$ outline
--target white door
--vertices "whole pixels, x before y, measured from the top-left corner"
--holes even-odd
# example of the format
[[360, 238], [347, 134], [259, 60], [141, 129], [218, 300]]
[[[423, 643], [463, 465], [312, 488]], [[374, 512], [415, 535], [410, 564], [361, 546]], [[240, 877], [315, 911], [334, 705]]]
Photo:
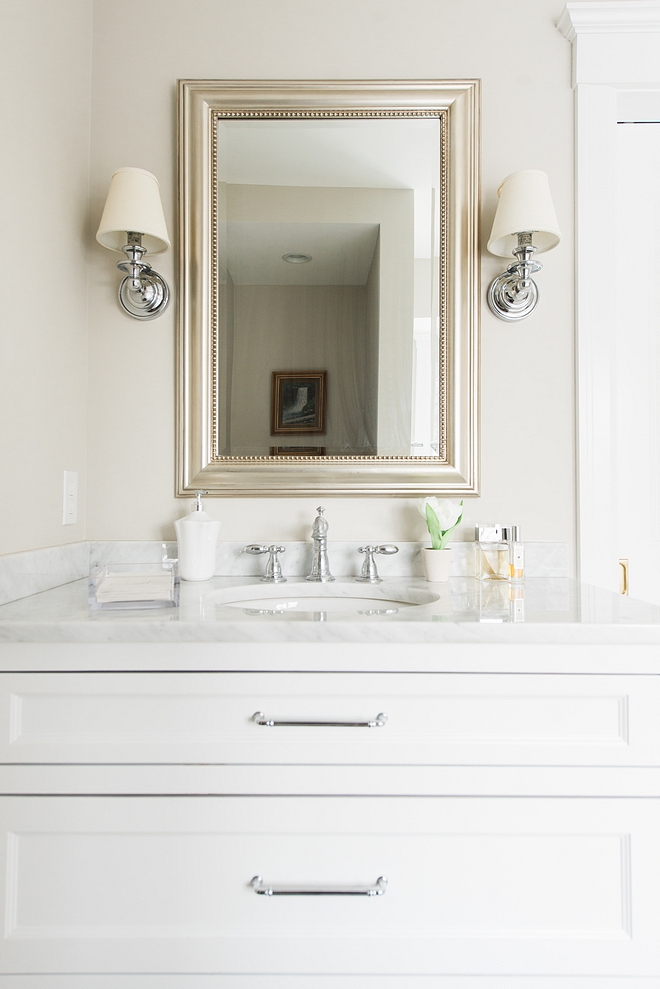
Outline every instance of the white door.
[[618, 556], [629, 561], [629, 592], [632, 597], [660, 605], [660, 168], [660, 122], [620, 122], [616, 129], [616, 212], [615, 241], [617, 258], [615, 363], [614, 374], [615, 491]]

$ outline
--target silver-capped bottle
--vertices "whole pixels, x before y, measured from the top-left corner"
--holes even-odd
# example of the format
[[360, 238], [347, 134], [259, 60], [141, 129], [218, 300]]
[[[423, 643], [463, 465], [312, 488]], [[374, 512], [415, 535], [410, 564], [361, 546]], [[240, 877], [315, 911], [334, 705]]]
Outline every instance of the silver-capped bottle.
[[523, 583], [525, 578], [525, 560], [524, 545], [521, 540], [520, 533], [520, 526], [516, 525], [509, 525], [504, 527], [503, 535], [507, 544], [508, 552], [508, 568], [507, 575], [510, 582], [516, 584]]

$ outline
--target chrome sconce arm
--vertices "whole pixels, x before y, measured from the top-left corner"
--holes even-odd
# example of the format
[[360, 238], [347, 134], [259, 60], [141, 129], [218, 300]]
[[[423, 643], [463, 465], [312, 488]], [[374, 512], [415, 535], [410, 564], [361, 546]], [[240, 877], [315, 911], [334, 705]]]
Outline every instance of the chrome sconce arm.
[[518, 246], [513, 252], [517, 260], [508, 267], [505, 272], [494, 279], [489, 288], [487, 298], [489, 307], [494, 314], [503, 320], [512, 321], [520, 320], [531, 314], [537, 305], [539, 296], [538, 287], [531, 275], [541, 270], [543, 266], [532, 259], [537, 250], [532, 243], [532, 232], [518, 232]]
[[122, 249], [128, 260], [117, 262], [117, 268], [126, 274], [120, 285], [118, 294], [120, 304], [127, 314], [142, 320], [152, 319], [162, 314], [169, 301], [169, 288], [163, 277], [141, 259], [147, 251], [142, 245], [142, 233], [127, 231], [127, 243]]

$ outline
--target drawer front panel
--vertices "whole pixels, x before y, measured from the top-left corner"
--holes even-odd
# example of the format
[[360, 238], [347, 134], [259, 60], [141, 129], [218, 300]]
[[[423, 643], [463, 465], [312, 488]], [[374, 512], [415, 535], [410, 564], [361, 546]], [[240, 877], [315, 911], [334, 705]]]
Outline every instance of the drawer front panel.
[[[649, 676], [582, 676], [463, 674], [160, 674], [5, 674], [0, 677], [0, 762], [76, 762], [384, 764], [575, 765], [657, 765], [660, 759], [660, 678]], [[276, 724], [257, 724], [252, 717], [259, 711], [262, 720]]]
[[[660, 811], [657, 801], [350, 798], [3, 798], [0, 803], [6, 847], [0, 968], [1, 972], [198, 972], [348, 974], [608, 974], [660, 976], [657, 930], [660, 923]], [[379, 876], [389, 879], [384, 896], [337, 895], [337, 888], [373, 888]], [[250, 882], [257, 873], [276, 895], [257, 895]]]

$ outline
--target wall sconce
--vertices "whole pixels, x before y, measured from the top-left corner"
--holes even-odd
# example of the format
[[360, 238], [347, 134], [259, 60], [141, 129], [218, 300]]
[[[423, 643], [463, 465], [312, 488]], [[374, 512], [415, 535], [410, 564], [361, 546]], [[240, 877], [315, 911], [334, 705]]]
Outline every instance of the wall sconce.
[[547, 174], [539, 170], [523, 170], [506, 177], [498, 189], [499, 202], [488, 246], [490, 253], [502, 257], [515, 256], [517, 260], [502, 274], [493, 280], [488, 291], [488, 305], [496, 316], [507, 321], [521, 320], [531, 314], [538, 302], [538, 288], [531, 275], [541, 269], [542, 265], [533, 260], [535, 254], [551, 250], [560, 242], [561, 236], [550, 192]]
[[158, 179], [151, 173], [139, 168], [128, 167], [117, 170], [113, 175], [96, 239], [103, 246], [126, 255], [127, 260], [117, 263], [118, 270], [127, 273], [119, 288], [119, 301], [125, 312], [136, 319], [149, 320], [161, 315], [169, 302], [169, 289], [165, 280], [146, 263], [141, 260], [146, 253], [153, 254], [165, 252], [171, 247], [160, 198]]

